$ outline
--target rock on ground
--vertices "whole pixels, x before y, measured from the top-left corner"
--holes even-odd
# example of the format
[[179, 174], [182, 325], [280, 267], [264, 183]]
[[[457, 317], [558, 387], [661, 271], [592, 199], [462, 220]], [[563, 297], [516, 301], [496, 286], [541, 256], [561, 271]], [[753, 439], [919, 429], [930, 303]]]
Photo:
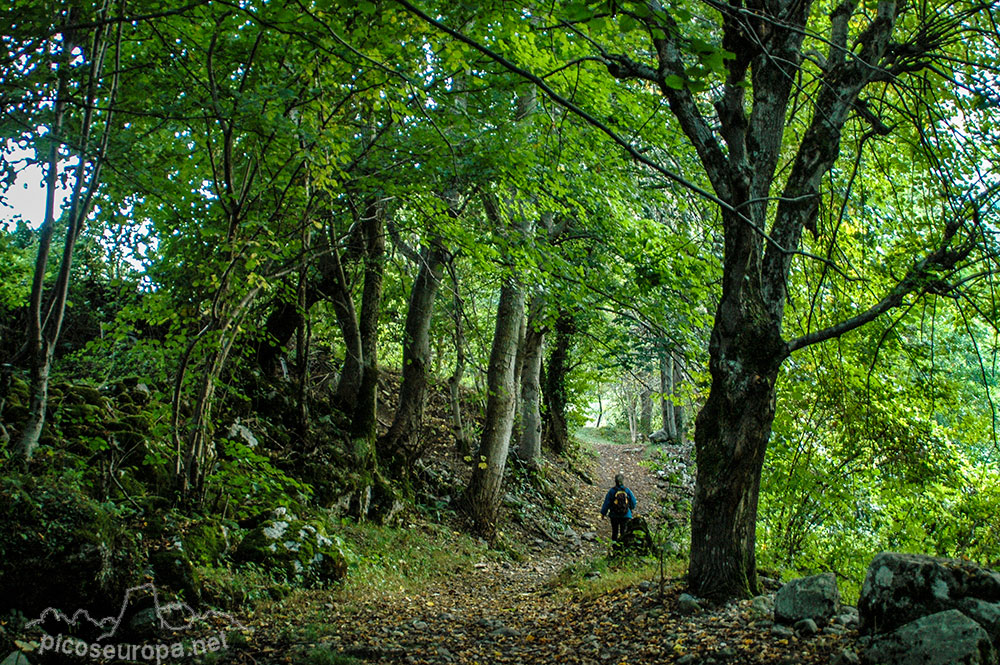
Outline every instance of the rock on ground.
[[985, 630], [974, 621], [957, 610], [948, 610], [915, 620], [900, 627], [893, 632], [875, 637], [864, 653], [864, 662], [870, 665], [995, 665], [996, 654]]
[[1000, 573], [969, 562], [913, 554], [881, 553], [874, 558], [868, 569], [859, 601], [860, 629], [863, 634], [888, 632], [922, 617], [952, 609], [980, 610], [985, 616], [990, 613], [990, 608], [965, 599], [977, 599], [988, 604], [1000, 602]]
[[835, 575], [831, 573], [822, 574], [793, 580], [784, 585], [777, 593], [775, 600], [774, 611], [775, 620], [781, 623], [793, 624], [804, 619], [811, 619], [819, 625], [825, 625], [840, 611], [840, 597]]
[[995, 648], [1000, 650], [1000, 603], [995, 602], [991, 603], [977, 598], [965, 598], [959, 603], [958, 608], [962, 613], [975, 621], [986, 630]]

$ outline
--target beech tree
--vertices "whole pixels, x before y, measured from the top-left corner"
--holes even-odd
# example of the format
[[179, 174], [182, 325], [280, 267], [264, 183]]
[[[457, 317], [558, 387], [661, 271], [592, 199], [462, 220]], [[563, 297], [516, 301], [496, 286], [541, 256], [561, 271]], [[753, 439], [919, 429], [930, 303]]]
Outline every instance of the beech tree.
[[[482, 433], [472, 476], [466, 491], [469, 513], [476, 531], [492, 542], [496, 534], [498, 510], [502, 493], [502, 482], [512, 433], [517, 402], [516, 360], [525, 299], [523, 286], [517, 283], [513, 276], [507, 276], [500, 291], [487, 377], [488, 395]], [[489, 193], [483, 196], [484, 210], [495, 227], [513, 234], [526, 234], [531, 232], [531, 222], [513, 210], [503, 209], [495, 194]]]
[[[605, 65], [616, 78], [650, 81], [662, 91], [682, 131], [697, 153], [720, 210], [724, 232], [723, 283], [710, 342], [711, 390], [696, 422], [698, 480], [693, 508], [689, 584], [698, 595], [719, 599], [756, 593], [756, 520], [761, 471], [775, 413], [776, 383], [780, 366], [796, 350], [845, 334], [899, 305], [911, 294], [948, 290], [978, 241], [976, 200], [953, 211], [903, 278], [886, 294], [856, 316], [787, 341], [783, 329], [793, 259], [801, 253], [803, 231], [821, 234], [817, 224], [823, 179], [837, 161], [847, 121], [867, 123], [876, 135], [890, 129], [869, 109], [861, 92], [902, 79], [947, 59], [945, 50], [985, 5], [913, 8], [882, 0], [872, 12], [849, 1], [823, 12], [812, 3], [747, 3], [747, 7], [719, 7], [717, 22], [722, 50], [705, 48], [701, 62], [720, 66], [724, 81], [714, 100], [715, 120], [711, 120], [690, 79], [685, 54], [698, 44], [682, 32], [676, 16], [663, 8], [634, 16], [649, 32], [655, 58], [647, 64], [629, 54], [605, 53]], [[805, 129], [787, 146], [785, 136], [786, 118], [793, 102], [803, 104]], [[823, 40], [828, 48], [818, 69], [807, 56], [803, 44]], [[793, 99], [793, 93], [805, 87], [808, 100]], [[778, 175], [778, 165], [790, 169], [786, 177]], [[831, 28], [819, 25], [828, 16]]]
[[448, 256], [440, 237], [434, 236], [420, 253], [414, 257], [419, 267], [411, 289], [405, 322], [402, 359], [402, 380], [399, 403], [389, 430], [379, 442], [379, 454], [391, 464], [405, 469], [422, 453], [422, 448], [416, 441], [423, 418], [424, 404], [427, 386], [430, 345], [429, 333], [434, 306]]

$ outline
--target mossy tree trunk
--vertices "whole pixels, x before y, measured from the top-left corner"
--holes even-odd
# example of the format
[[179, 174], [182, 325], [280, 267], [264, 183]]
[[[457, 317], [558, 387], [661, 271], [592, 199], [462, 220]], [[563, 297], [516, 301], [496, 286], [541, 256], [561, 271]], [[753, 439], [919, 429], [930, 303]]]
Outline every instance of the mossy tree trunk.
[[707, 400], [698, 417], [695, 440], [698, 473], [691, 522], [692, 541], [690, 555], [689, 584], [702, 597], [719, 598], [757, 594], [756, 567], [756, 520], [761, 472], [775, 412], [777, 370], [788, 352], [770, 318], [748, 314], [745, 303], [724, 302], [719, 309], [717, 329], [712, 336], [710, 354], [711, 389]]
[[488, 369], [488, 398], [482, 433], [471, 480], [466, 492], [469, 511], [476, 532], [491, 542], [495, 539], [503, 476], [513, 427], [517, 395], [517, 387], [515, 381], [518, 338], [524, 307], [523, 290], [509, 281], [501, 290]]
[[566, 387], [566, 378], [569, 368], [569, 349], [575, 329], [575, 324], [572, 314], [566, 310], [561, 310], [554, 325], [553, 335], [554, 339], [545, 374], [545, 394], [547, 426], [547, 443], [556, 454], [562, 454], [568, 449], [569, 435], [566, 417], [567, 402]]
[[527, 322], [523, 346], [523, 360], [520, 401], [521, 431], [518, 446], [518, 457], [528, 465], [536, 466], [541, 456], [541, 444], [542, 424], [540, 403], [541, 397], [541, 375], [545, 330], [540, 324], [542, 300], [539, 295], [533, 299]]
[[359, 220], [362, 227], [365, 247], [364, 260], [364, 283], [358, 321], [360, 343], [362, 376], [351, 415], [350, 434], [353, 440], [356, 460], [362, 469], [374, 476], [378, 469], [376, 453], [378, 390], [379, 369], [378, 362], [378, 328], [383, 288], [385, 249], [385, 204], [372, 195], [367, 201]]
[[[525, 293], [513, 276], [507, 276], [501, 288], [487, 374], [487, 404], [479, 446], [475, 456], [472, 476], [465, 492], [467, 510], [475, 532], [491, 542], [495, 540], [504, 472], [513, 430], [518, 397], [518, 361], [525, 306]], [[482, 197], [485, 213], [492, 224], [503, 232], [527, 236], [532, 230], [532, 223], [511, 210], [502, 211], [498, 198], [486, 192]], [[515, 207], [512, 200], [508, 206]]]
[[447, 254], [438, 237], [434, 238], [420, 256], [420, 267], [411, 289], [404, 329], [402, 379], [399, 400], [391, 426], [379, 443], [379, 454], [397, 473], [405, 470], [421, 453], [415, 439], [423, 420], [427, 383], [427, 366], [430, 354], [429, 332], [435, 303]]

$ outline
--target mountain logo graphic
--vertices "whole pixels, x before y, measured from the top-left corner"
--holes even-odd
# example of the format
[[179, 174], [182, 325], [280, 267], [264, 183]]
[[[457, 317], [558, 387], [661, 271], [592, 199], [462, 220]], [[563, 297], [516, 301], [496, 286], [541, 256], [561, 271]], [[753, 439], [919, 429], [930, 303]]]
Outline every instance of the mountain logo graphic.
[[99, 632], [96, 641], [104, 640], [114, 636], [133, 605], [138, 604], [137, 599], [151, 598], [156, 619], [156, 627], [168, 631], [181, 631], [191, 629], [196, 621], [213, 618], [224, 619], [229, 625], [242, 630], [243, 625], [230, 614], [213, 610], [198, 612], [188, 605], [181, 602], [162, 603], [155, 585], [151, 583], [141, 585], [129, 588], [126, 592], [118, 616], [109, 616], [99, 620], [92, 618], [87, 610], [79, 609], [69, 616], [57, 608], [51, 607], [44, 609], [39, 617], [28, 623], [25, 627], [49, 626], [53, 623], [64, 623], [68, 628], [85, 627], [89, 626]]

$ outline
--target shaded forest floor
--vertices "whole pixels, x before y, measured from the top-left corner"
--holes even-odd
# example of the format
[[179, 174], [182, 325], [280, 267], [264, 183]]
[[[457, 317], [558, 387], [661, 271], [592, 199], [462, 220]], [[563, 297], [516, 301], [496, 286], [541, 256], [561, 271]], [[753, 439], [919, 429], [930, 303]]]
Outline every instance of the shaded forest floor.
[[[244, 619], [253, 629], [245, 644], [230, 650], [226, 661], [242, 663], [481, 663], [672, 663], [709, 665], [716, 663], [827, 663], [849, 645], [855, 635], [846, 631], [803, 638], [774, 629], [768, 617], [751, 600], [683, 614], [677, 603], [683, 588], [683, 562], [668, 562], [662, 590], [654, 558], [608, 557], [609, 524], [598, 514], [602, 499], [615, 473], [622, 471], [639, 499], [639, 514], [649, 515], [670, 484], [641, 463], [647, 453], [643, 447], [590, 443], [594, 455], [585, 468], [571, 472], [546, 462], [547, 476], [558, 477], [563, 529], [559, 532], [529, 523], [508, 525], [506, 554], [485, 550], [446, 575], [417, 588], [386, 585], [361, 591], [348, 584], [342, 589], [303, 591], [261, 606]], [[439, 547], [448, 548], [459, 541], [460, 532], [438, 529]], [[687, 464], [690, 460], [690, 447], [668, 449], [663, 456]], [[408, 528], [427, 531], [429, 525], [413, 522]], [[420, 563], [400, 560], [401, 567]]]

